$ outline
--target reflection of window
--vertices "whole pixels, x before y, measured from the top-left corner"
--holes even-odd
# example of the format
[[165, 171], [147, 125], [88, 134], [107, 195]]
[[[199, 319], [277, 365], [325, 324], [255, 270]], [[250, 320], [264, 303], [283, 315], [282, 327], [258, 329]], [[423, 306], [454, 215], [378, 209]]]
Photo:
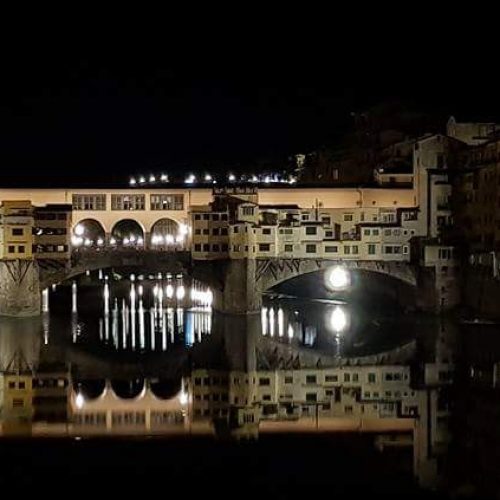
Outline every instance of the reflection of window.
[[314, 244], [307, 244], [306, 247], [306, 253], [316, 253], [316, 245]]
[[259, 244], [259, 251], [263, 252], [270, 251], [270, 244]]
[[292, 252], [293, 250], [293, 245], [289, 244], [285, 244], [284, 251], [287, 252]]
[[259, 386], [269, 386], [270, 384], [270, 378], [265, 377], [261, 377], [260, 379], [259, 377]]
[[338, 251], [338, 247], [336, 246], [325, 246], [325, 252], [328, 253], [337, 253]]

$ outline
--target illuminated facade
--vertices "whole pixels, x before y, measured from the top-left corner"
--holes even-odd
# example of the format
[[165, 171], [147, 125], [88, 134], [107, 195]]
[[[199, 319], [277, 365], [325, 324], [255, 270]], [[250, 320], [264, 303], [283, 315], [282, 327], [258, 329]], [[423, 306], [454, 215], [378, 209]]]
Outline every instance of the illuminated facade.
[[0, 259], [7, 260], [13, 260], [17, 259], [26, 260], [31, 260], [33, 257], [32, 251], [33, 241], [33, 229], [34, 225], [33, 208], [29, 200], [21, 200], [17, 201], [9, 200], [2, 200], [2, 204], [0, 207]]

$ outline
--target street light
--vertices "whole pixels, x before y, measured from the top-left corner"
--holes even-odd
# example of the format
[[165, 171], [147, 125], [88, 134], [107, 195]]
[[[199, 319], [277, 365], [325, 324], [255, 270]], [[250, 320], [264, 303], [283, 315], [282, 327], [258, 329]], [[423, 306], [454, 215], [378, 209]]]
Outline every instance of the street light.
[[329, 269], [328, 269], [325, 275], [325, 282], [328, 289], [335, 290], [339, 290], [347, 288], [350, 284], [351, 280], [349, 271], [345, 268], [341, 266], [335, 266]]

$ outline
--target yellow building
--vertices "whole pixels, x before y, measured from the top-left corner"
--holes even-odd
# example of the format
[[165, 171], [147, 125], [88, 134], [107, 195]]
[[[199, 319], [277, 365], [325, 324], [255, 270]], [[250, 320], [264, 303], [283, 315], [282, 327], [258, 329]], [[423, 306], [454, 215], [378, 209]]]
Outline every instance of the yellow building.
[[33, 212], [33, 208], [30, 201], [26, 200], [20, 200], [18, 201], [3, 201], [0, 207], [0, 259], [7, 260], [14, 260], [16, 259], [29, 260], [33, 259], [32, 247], [33, 245], [33, 227], [34, 223]]

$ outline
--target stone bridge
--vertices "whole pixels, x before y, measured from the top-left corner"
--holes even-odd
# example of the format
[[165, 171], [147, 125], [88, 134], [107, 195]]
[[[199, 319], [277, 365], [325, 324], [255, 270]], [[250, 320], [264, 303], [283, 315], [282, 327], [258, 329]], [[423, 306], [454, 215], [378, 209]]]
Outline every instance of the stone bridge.
[[47, 260], [39, 261], [40, 287], [42, 289], [52, 284], [73, 278], [89, 270], [94, 271], [100, 269], [132, 267], [142, 268], [151, 272], [158, 271], [176, 273], [191, 273], [191, 262], [190, 251], [174, 251], [170, 252], [149, 250], [143, 251], [132, 249], [108, 249], [90, 250], [81, 249], [73, 252], [71, 261], [67, 263]]
[[406, 262], [390, 261], [375, 261], [327, 259], [271, 259], [256, 260], [255, 279], [256, 287], [260, 292], [264, 292], [275, 286], [288, 280], [305, 274], [318, 271], [323, 270], [335, 265], [339, 265], [349, 269], [360, 270], [384, 274], [402, 281], [409, 285], [413, 286], [417, 286], [417, 277], [415, 267]]
[[189, 251], [163, 251], [130, 249], [112, 250], [107, 249], [91, 250], [80, 249], [74, 252], [70, 262], [42, 261], [0, 261], [0, 314], [15, 316], [27, 316], [40, 314], [40, 291], [54, 283], [70, 279], [89, 270], [112, 268], [140, 268], [147, 272], [159, 272], [184, 273], [210, 286], [214, 294], [214, 306], [217, 310], [228, 313], [243, 314], [260, 310], [263, 294], [274, 286], [300, 275], [323, 270], [334, 265], [341, 265], [351, 269], [368, 271], [393, 277], [413, 287], [417, 285], [417, 270], [407, 262], [350, 261], [319, 259], [232, 259], [208, 261], [193, 261]]

